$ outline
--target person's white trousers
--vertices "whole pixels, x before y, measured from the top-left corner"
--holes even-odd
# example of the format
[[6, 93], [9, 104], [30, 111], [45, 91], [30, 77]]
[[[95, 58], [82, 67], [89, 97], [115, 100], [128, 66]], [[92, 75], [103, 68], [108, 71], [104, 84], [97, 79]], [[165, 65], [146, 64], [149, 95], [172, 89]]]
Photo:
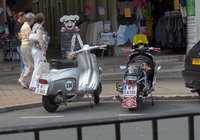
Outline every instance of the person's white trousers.
[[37, 49], [33, 47], [32, 50], [31, 54], [32, 52], [32, 56], [34, 60], [34, 70], [32, 76], [31, 82], [30, 83], [29, 88], [36, 88], [37, 84], [36, 73], [36, 68], [40, 61], [42, 61], [43, 57], [43, 55], [42, 50], [38, 49]]

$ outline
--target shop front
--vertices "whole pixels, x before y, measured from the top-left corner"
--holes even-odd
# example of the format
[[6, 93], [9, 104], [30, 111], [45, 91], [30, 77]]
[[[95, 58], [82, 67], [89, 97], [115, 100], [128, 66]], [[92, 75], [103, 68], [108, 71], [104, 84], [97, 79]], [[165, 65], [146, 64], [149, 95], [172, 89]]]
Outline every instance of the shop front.
[[[150, 45], [161, 47], [162, 50], [170, 53], [183, 54], [187, 52], [200, 38], [200, 34], [198, 31], [200, 28], [200, 13], [197, 7], [200, 3], [198, 0], [164, 0], [72, 0], [36, 0], [28, 1], [25, 0], [21, 1], [15, 1], [14, 9], [16, 12], [28, 9], [31, 9], [34, 14], [40, 11], [44, 13], [46, 17], [45, 26], [51, 37], [51, 44], [50, 48], [54, 48], [59, 49], [61, 46], [61, 25], [60, 18], [64, 15], [79, 15], [80, 18], [77, 25], [80, 29], [81, 38], [85, 44], [108, 44], [112, 49], [110, 55], [116, 55], [116, 50], [132, 44], [133, 36], [137, 33], [143, 33], [147, 35]], [[0, 1], [0, 6], [5, 11], [0, 14], [0, 22], [2, 26], [9, 18], [8, 11], [6, 7], [6, 0]]]
[[20, 2], [15, 0], [1, 0], [0, 3], [0, 62], [4, 61], [5, 60], [13, 60], [11, 61], [19, 60], [19, 53], [17, 52], [16, 37], [14, 31], [14, 30], [16, 19], [15, 15], [17, 12], [24, 11], [24, 12], [31, 9], [31, 2], [26, 0], [20, 0]]
[[[44, 12], [46, 16], [46, 20], [45, 25], [51, 37], [51, 42], [55, 43], [49, 47], [55, 48], [59, 48], [62, 47], [62, 40], [63, 38], [61, 32], [61, 28], [62, 22], [60, 22], [60, 18], [64, 16], [65, 15], [78, 15], [79, 17], [79, 21], [75, 24], [79, 27], [80, 31], [81, 39], [82, 39], [84, 44], [87, 44], [94, 45], [102, 43], [101, 37], [101, 33], [103, 32], [107, 32], [111, 34], [113, 32], [117, 30], [118, 26], [116, 20], [117, 22], [117, 17], [116, 0], [70, 0], [44, 0], [40, 1], [38, 0], [34, 0], [33, 3], [32, 8], [34, 13], [36, 13], [40, 11]], [[112, 42], [106, 42], [107, 44], [110, 43], [114, 43]], [[68, 41], [64, 41], [66, 42], [70, 42], [70, 40]], [[114, 44], [109, 44], [112, 45]]]
[[[75, 1], [59, 0], [56, 1], [52, 0], [43, 0], [45, 1], [33, 0], [33, 12], [43, 11], [47, 18], [46, 26], [52, 38], [51, 38], [55, 45], [52, 47], [60, 47], [61, 38], [60, 34], [60, 30], [61, 24], [59, 19], [64, 15], [79, 15], [80, 17], [79, 25], [80, 29], [80, 33], [84, 43], [91, 44], [107, 43], [114, 49], [111, 51], [116, 52], [117, 48], [118, 49], [128, 45], [129, 46], [131, 45], [133, 37], [136, 33], [142, 33], [146, 34], [149, 40], [150, 45], [160, 47], [164, 52], [176, 54], [185, 54], [190, 47], [197, 41], [198, 35], [197, 29], [200, 28], [200, 20], [197, 15], [198, 15], [198, 8], [194, 8], [198, 5], [199, 1], [191, 0], [170, 0], [166, 1], [162, 0], [73, 0]], [[195, 15], [191, 15], [190, 9], [195, 10]], [[196, 24], [191, 24], [188, 20], [194, 20]], [[107, 30], [103, 27], [108, 27]], [[112, 34], [113, 31], [117, 34]], [[190, 36], [192, 32], [194, 35]], [[99, 24], [100, 21], [103, 24]]]
[[131, 1], [133, 0], [118, 0], [117, 6], [119, 10], [118, 15], [118, 19], [119, 27], [117, 33], [121, 35], [117, 39], [117, 45], [122, 45], [126, 43], [132, 43], [132, 39], [137, 33], [146, 34], [150, 46], [160, 47], [163, 52], [177, 54], [184, 54], [186, 51], [186, 37], [187, 39], [186, 32], [187, 16], [182, 11], [186, 9], [186, 3], [182, 2], [178, 0], [137, 0]]

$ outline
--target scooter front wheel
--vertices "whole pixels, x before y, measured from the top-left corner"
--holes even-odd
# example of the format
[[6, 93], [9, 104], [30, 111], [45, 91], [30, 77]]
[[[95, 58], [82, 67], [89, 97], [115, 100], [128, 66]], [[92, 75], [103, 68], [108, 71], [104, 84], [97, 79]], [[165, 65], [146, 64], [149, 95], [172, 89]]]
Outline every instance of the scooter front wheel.
[[99, 104], [100, 100], [100, 98], [99, 93], [95, 90], [93, 94], [94, 102], [95, 104]]
[[100, 83], [97, 89], [97, 91], [96, 89], [93, 93], [94, 102], [95, 104], [99, 104], [100, 100], [100, 95], [102, 91], [102, 87], [101, 83]]
[[58, 105], [54, 102], [54, 98], [56, 97], [52, 96], [42, 96], [42, 101], [44, 109], [49, 112], [54, 112], [58, 109], [59, 105]]

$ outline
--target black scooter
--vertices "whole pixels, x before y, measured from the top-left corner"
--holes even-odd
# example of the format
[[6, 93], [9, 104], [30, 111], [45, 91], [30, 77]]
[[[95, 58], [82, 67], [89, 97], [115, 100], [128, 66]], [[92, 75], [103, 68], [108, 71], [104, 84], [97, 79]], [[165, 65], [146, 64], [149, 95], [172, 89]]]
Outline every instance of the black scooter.
[[122, 106], [131, 110], [135, 109], [138, 105], [138, 103], [144, 102], [149, 95], [151, 95], [152, 103], [153, 104], [152, 90], [153, 92], [156, 82], [156, 71], [160, 69], [162, 67], [156, 67], [155, 59], [151, 52], [159, 52], [161, 48], [158, 48], [148, 47], [148, 42], [146, 36], [142, 34], [139, 34], [134, 37], [134, 44], [132, 49], [131, 50], [127, 50], [124, 52], [129, 54], [128, 60], [126, 66], [120, 66], [121, 69], [126, 69], [123, 80], [121, 84], [117, 83], [116, 87], [117, 89], [116, 90], [122, 94], [117, 96], [117, 98], [122, 102]]

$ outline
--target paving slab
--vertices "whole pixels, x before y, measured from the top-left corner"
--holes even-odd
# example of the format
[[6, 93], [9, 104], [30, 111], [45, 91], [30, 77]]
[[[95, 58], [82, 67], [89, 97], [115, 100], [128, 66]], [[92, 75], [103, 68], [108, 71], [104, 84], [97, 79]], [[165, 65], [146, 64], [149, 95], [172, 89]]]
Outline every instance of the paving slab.
[[[0, 112], [2, 112], [19, 109], [30, 107], [39, 106], [41, 106], [41, 96], [39, 95], [34, 94], [34, 92], [24, 89], [18, 84], [17, 85], [17, 80], [19, 76], [17, 69], [16, 71], [18, 64], [18, 62], [14, 63], [10, 62], [11, 63], [7, 62], [5, 63], [1, 63], [0, 66]], [[170, 78], [170, 75], [166, 77], [158, 78], [154, 93], [155, 99], [188, 99], [199, 98], [199, 96], [195, 93], [191, 93], [189, 89], [185, 87], [183, 79], [179, 76], [177, 77], [171, 76]], [[115, 85], [117, 81], [102, 81], [102, 87], [103, 87], [101, 96], [101, 100], [112, 100], [112, 97], [119, 94], [115, 89]], [[10, 68], [8, 69], [5, 68]]]

